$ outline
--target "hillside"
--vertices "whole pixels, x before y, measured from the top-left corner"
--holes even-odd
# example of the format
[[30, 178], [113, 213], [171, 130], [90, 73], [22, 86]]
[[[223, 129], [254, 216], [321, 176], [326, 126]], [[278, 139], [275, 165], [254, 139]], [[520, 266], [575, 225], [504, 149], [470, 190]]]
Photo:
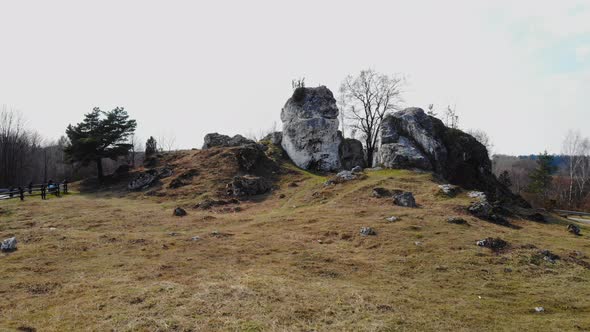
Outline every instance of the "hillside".
[[[511, 228], [474, 218], [465, 211], [471, 200], [465, 190], [453, 199], [438, 194], [438, 184], [430, 173], [395, 170], [365, 171], [365, 178], [325, 187], [326, 176], [306, 172], [285, 161], [273, 176], [273, 192], [206, 210], [194, 207], [203, 200], [223, 198], [225, 184], [239, 171], [232, 148], [181, 152], [165, 156], [158, 162], [171, 168], [174, 174], [148, 190], [128, 193], [125, 182], [115, 182], [98, 192], [79, 191], [61, 198], [4, 202], [0, 206], [0, 234], [2, 239], [15, 235], [19, 241], [18, 251], [0, 256], [2, 266], [0, 292], [5, 300], [0, 303], [0, 327], [28, 331], [100, 330], [129, 331], [143, 330], [174, 331], [288, 331], [505, 330], [590, 330], [590, 243], [588, 236], [590, 228], [581, 223], [582, 237], [566, 232], [567, 221], [548, 215], [546, 224], [510, 217]], [[412, 191], [420, 207], [413, 209], [393, 205], [390, 200], [371, 197], [374, 186]], [[476, 241], [497, 236], [510, 244], [499, 253], [476, 245]], [[192, 175], [180, 188], [169, 188], [172, 180], [192, 169]], [[552, 263], [538, 253], [545, 248], [562, 258]], [[462, 216], [469, 225], [447, 223], [449, 216]], [[376, 236], [360, 236], [361, 227], [373, 227]], [[175, 218], [171, 212], [180, 205], [189, 215]], [[389, 216], [400, 217], [396, 222], [386, 221]], [[534, 307], [544, 307], [545, 311], [537, 314]]]

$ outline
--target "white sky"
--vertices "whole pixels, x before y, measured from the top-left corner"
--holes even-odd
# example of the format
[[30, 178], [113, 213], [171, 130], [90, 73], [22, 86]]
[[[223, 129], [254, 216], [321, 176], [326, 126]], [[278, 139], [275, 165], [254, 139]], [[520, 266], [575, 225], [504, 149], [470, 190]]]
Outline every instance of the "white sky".
[[462, 129], [482, 129], [492, 137], [496, 153], [527, 154], [542, 151], [558, 152], [567, 129], [577, 129], [590, 137], [590, 2], [581, 0], [541, 1], [537, 0], [447, 1], [306, 1], [172, 1], [80, 1], [18, 1], [0, 0], [0, 104], [22, 111], [31, 126], [48, 138], [59, 138], [68, 123], [76, 123], [96, 105], [106, 110], [123, 105], [138, 122], [138, 134], [143, 140], [149, 136], [175, 135], [178, 148], [200, 147], [207, 132], [256, 134], [280, 122], [280, 110], [291, 93], [290, 79], [305, 76], [307, 85], [325, 84], [336, 94], [343, 77], [369, 67], [384, 73], [403, 73], [408, 81], [404, 95], [406, 105], [424, 107], [433, 102], [441, 112], [447, 104], [456, 105]]

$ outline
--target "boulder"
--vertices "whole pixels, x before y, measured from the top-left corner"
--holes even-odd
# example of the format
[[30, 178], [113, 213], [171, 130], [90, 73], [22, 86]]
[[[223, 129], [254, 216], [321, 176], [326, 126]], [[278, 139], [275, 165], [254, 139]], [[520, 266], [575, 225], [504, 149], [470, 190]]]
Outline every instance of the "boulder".
[[476, 242], [476, 245], [488, 248], [495, 252], [498, 252], [504, 249], [508, 246], [508, 243], [500, 238], [496, 238], [488, 237], [488, 238]]
[[141, 190], [149, 187], [159, 180], [159, 173], [155, 170], [148, 170], [150, 171], [143, 172], [136, 175], [131, 182], [128, 183], [128, 189], [133, 191], [137, 190]]
[[297, 88], [290, 99], [286, 103], [281, 112], [281, 118], [283, 125], [281, 145], [294, 164], [303, 169], [319, 171], [333, 171], [341, 168], [340, 154], [339, 154], [342, 138], [338, 130], [339, 123], [338, 118], [339, 112], [332, 92], [324, 86], [313, 88]]
[[3, 240], [0, 246], [0, 251], [5, 252], [11, 252], [17, 250], [17, 241], [15, 237], [13, 237]]
[[393, 195], [393, 193], [389, 190], [381, 187], [377, 187], [372, 189], [372, 196], [378, 198], [392, 197]]
[[229, 194], [236, 197], [248, 196], [252, 196], [266, 193], [273, 187], [270, 181], [264, 178], [250, 175], [246, 175], [244, 176], [235, 176], [232, 181], [227, 187]]
[[377, 234], [374, 229], [373, 229], [370, 227], [362, 227], [360, 230], [360, 234], [363, 236], [373, 236], [377, 235]]
[[173, 215], [176, 216], [180, 216], [180, 217], [188, 215], [187, 214], [187, 213], [183, 208], [179, 207], [178, 207], [174, 209]]
[[463, 225], [469, 225], [466, 220], [460, 217], [458, 217], [454, 216], [456, 217], [451, 217], [447, 218], [447, 222], [452, 224]]
[[343, 170], [345, 171], [341, 171], [324, 183], [325, 186], [342, 183], [349, 181], [354, 180], [360, 177], [362, 177], [362, 174], [357, 173], [353, 173], [352, 171]]
[[575, 235], [580, 235], [580, 229], [577, 225], [573, 224], [569, 224], [567, 228], [567, 230], [571, 233]]
[[236, 135], [232, 137], [216, 133], [210, 133], [204, 136], [204, 143], [202, 149], [207, 149], [215, 147], [232, 147], [246, 145], [251, 144], [255, 144], [255, 142], [240, 135]]
[[446, 127], [440, 119], [427, 115], [421, 108], [408, 108], [402, 111], [386, 115], [383, 121], [380, 134], [380, 144], [374, 159], [375, 163], [390, 168], [401, 168], [420, 169], [434, 172], [441, 178], [446, 179], [449, 183], [471, 190], [476, 189], [484, 192], [493, 200], [500, 199], [522, 207], [531, 207], [521, 197], [510, 192], [509, 188], [500, 183], [492, 173], [492, 167], [486, 147], [480, 143], [472, 136], [457, 129]]
[[342, 140], [339, 150], [341, 167], [345, 170], [351, 170], [354, 168], [361, 168], [365, 167], [365, 160], [363, 146], [361, 142], [355, 139], [347, 138]]
[[460, 192], [460, 188], [457, 186], [456, 186], [449, 184], [438, 185], [440, 194], [450, 197], [454, 197]]
[[352, 173], [359, 174], [363, 172], [363, 168], [360, 166], [356, 166], [351, 169], [351, 171]]
[[396, 205], [405, 207], [409, 207], [413, 208], [417, 207], [414, 196], [411, 192], [400, 192], [402, 193], [397, 193], [393, 195], [393, 203]]

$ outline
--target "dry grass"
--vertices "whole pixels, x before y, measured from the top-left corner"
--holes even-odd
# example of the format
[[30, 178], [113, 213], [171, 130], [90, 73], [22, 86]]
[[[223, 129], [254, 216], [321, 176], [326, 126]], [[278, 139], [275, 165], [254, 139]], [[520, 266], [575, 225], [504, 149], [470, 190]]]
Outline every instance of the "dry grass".
[[[573, 251], [590, 254], [589, 226], [580, 224], [584, 236], [576, 237], [566, 232], [564, 223], [556, 219], [546, 225], [517, 219], [511, 221], [521, 229], [503, 227], [462, 215], [469, 199], [464, 194], [452, 199], [439, 197], [430, 175], [399, 171], [370, 172], [366, 179], [324, 188], [324, 177], [292, 169], [280, 178], [277, 189], [264, 200], [241, 203], [242, 212], [234, 213], [188, 209], [188, 217], [172, 217], [172, 208], [179, 204], [190, 208], [202, 195], [151, 197], [136, 195], [75, 194], [46, 201], [1, 202], [0, 238], [16, 235], [20, 250], [1, 256], [0, 326], [9, 330], [28, 327], [43, 331], [87, 330], [100, 331], [218, 331], [351, 331], [444, 330], [461, 331], [484, 330], [590, 330], [590, 270], [566, 258]], [[369, 197], [374, 186], [412, 190], [421, 208], [411, 209], [393, 206], [389, 201]], [[491, 236], [500, 237], [512, 244], [508, 251], [498, 255], [474, 245], [476, 240]], [[555, 265], [535, 258], [536, 249], [526, 249], [531, 244], [563, 256]], [[461, 214], [470, 226], [449, 224], [445, 217]], [[365, 225], [375, 228], [377, 236], [361, 237], [358, 230]], [[384, 219], [394, 214], [402, 219], [392, 224]], [[544, 306], [545, 313], [534, 313], [535, 306]]]

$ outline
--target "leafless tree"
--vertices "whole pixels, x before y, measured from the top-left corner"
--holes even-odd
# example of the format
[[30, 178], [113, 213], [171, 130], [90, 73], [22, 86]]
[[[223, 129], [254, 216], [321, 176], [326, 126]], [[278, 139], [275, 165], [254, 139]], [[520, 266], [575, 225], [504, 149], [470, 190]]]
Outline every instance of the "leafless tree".
[[569, 206], [573, 206], [576, 199], [579, 200], [583, 199], [587, 184], [590, 179], [589, 168], [590, 140], [582, 136], [579, 131], [569, 130], [563, 142], [562, 153], [567, 157], [567, 172], [569, 183], [567, 201]]
[[174, 133], [173, 132], [169, 132], [167, 133], [163, 133], [158, 137], [157, 141], [161, 150], [166, 152], [170, 152], [174, 150], [175, 150], [176, 137]]
[[472, 129], [467, 131], [467, 133], [474, 137], [478, 142], [485, 146], [488, 152], [489, 157], [491, 158], [492, 154], [493, 146], [494, 146], [488, 134], [484, 131], [480, 129]]
[[352, 121], [351, 127], [355, 128], [360, 132], [363, 139], [367, 154], [367, 165], [372, 166], [373, 158], [378, 140], [378, 134], [381, 128], [383, 119], [388, 112], [399, 109], [402, 101], [401, 96], [401, 87], [403, 83], [403, 78], [395, 75], [390, 76], [378, 73], [371, 69], [363, 70], [356, 76], [347, 76], [341, 85], [340, 90], [340, 97], [344, 105], [342, 109]]
[[459, 117], [457, 113], [456, 112], [456, 106], [452, 107], [449, 104], [445, 113], [445, 124], [446, 126], [454, 129], [458, 129]]

